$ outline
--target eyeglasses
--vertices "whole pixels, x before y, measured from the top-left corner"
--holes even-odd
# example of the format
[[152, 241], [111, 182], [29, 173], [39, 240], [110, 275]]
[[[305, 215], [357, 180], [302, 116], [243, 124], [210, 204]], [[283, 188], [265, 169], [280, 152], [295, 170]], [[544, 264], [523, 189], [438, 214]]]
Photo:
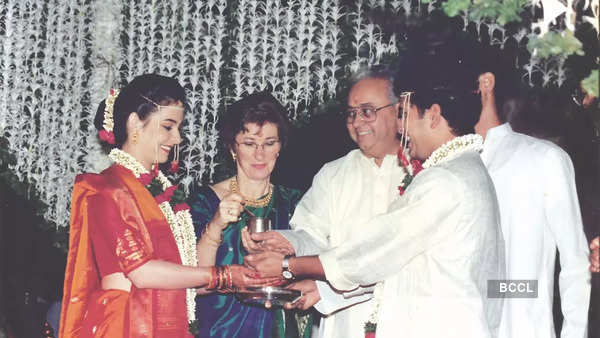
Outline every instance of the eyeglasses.
[[371, 105], [362, 105], [356, 108], [350, 108], [345, 112], [346, 118], [347, 123], [353, 123], [358, 115], [362, 121], [369, 122], [375, 121], [377, 117], [377, 112], [381, 110], [392, 106], [398, 102], [393, 102], [387, 105], [379, 107], [374, 107]]
[[256, 151], [260, 148], [267, 154], [271, 154], [279, 151], [280, 145], [280, 140], [271, 140], [264, 143], [260, 144], [253, 142], [242, 142], [240, 143], [236, 141], [235, 142], [238, 146], [240, 150], [244, 152], [249, 153]]

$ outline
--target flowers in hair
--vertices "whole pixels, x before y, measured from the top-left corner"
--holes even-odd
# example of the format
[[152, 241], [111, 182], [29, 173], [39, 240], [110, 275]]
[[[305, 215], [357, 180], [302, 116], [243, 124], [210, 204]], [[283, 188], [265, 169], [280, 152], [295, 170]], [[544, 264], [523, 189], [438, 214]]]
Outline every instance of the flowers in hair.
[[103, 124], [103, 129], [99, 131], [98, 135], [100, 139], [112, 145], [116, 144], [115, 143], [115, 136], [113, 131], [114, 125], [114, 115], [113, 117], [114, 104], [119, 93], [119, 91], [111, 88], [108, 96], [105, 101], [105, 106]]

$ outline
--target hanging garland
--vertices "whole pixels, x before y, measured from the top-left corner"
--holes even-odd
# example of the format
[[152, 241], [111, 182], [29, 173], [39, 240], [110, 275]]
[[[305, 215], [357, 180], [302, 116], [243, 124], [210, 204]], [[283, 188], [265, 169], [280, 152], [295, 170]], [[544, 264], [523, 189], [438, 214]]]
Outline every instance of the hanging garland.
[[[166, 220], [170, 227], [177, 246], [182, 264], [188, 266], [197, 266], [196, 236], [191, 216], [189, 211], [189, 207], [185, 202], [185, 194], [182, 188], [177, 185], [173, 185], [158, 169], [152, 172], [148, 172], [133, 156], [122, 150], [115, 148], [109, 154], [109, 158], [117, 164], [122, 166], [131, 171], [140, 182], [145, 185], [156, 201]], [[195, 302], [196, 290], [189, 287], [186, 291], [186, 298], [188, 321], [195, 321]]]
[[[182, 149], [182, 175], [175, 177], [187, 189], [193, 184], [215, 180], [219, 165], [216, 123], [223, 108], [237, 98], [258, 90], [269, 90], [288, 107], [292, 120], [301, 121], [309, 120], [316, 107], [334, 99], [346, 83], [351, 72], [376, 63], [385, 62], [401, 53], [405, 37], [400, 29], [383, 25], [392, 17], [397, 23], [408, 22], [408, 18], [440, 8], [450, 15], [462, 17], [466, 28], [475, 27], [475, 34], [483, 34], [485, 28], [492, 44], [503, 46], [513, 40], [531, 56], [522, 66], [525, 80], [533, 84], [536, 78], [544, 85], [563, 84], [568, 74], [565, 61], [569, 55], [581, 54], [582, 46], [573, 33], [576, 27], [588, 25], [598, 32], [598, 0], [587, 1], [577, 8], [572, 0], [558, 6], [556, 1], [492, 0], [471, 2], [459, 0], [414, 2], [405, 0], [374, 1], [358, 0], [353, 2], [301, 0], [285, 3], [269, 0], [246, 0], [235, 2], [220, 0], [198, 2], [189, 0], [143, 3], [136, 1], [115, 0], [84, 2], [57, 2], [45, 5], [33, 0], [7, 0], [2, 13], [0, 75], [0, 133], [11, 156], [10, 169], [18, 181], [28, 183], [47, 207], [44, 216], [48, 221], [62, 227], [68, 224], [72, 183], [76, 174], [85, 171], [100, 171], [105, 164], [96, 137], [92, 136], [94, 109], [110, 86], [118, 87], [140, 73], [156, 72], [177, 78], [186, 88], [190, 113], [186, 114], [183, 133], [185, 145]], [[597, 92], [597, 70], [582, 83], [587, 91]], [[543, 8], [543, 14], [524, 19], [522, 13]], [[504, 25], [519, 19], [510, 27]]]

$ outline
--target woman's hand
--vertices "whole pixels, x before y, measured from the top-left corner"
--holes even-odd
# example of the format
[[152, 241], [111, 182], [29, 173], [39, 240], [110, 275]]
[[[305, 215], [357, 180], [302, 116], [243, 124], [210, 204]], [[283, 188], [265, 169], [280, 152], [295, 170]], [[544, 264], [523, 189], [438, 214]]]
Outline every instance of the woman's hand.
[[217, 211], [213, 217], [210, 223], [217, 227], [221, 230], [225, 229], [230, 223], [237, 222], [243, 210], [243, 198], [240, 194], [236, 193], [231, 193], [226, 195], [225, 195], [219, 204]]
[[230, 265], [229, 267], [232, 274], [233, 286], [236, 288], [252, 287], [267, 286], [271, 286], [280, 285], [284, 283], [283, 279], [279, 276], [275, 277], [263, 277], [256, 271], [252, 269], [242, 265]]
[[276, 277], [280, 278], [282, 275], [282, 263], [284, 255], [278, 252], [266, 251], [260, 253], [248, 255], [244, 257], [244, 264], [250, 267], [259, 272], [262, 277]]

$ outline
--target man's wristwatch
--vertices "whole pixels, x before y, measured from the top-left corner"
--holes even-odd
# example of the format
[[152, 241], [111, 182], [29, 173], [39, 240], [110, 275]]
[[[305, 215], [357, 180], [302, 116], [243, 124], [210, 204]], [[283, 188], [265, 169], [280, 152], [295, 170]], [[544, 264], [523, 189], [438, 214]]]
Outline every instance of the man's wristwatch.
[[282, 277], [287, 280], [291, 280], [295, 278], [295, 277], [293, 273], [290, 268], [289, 264], [289, 260], [290, 258], [296, 256], [294, 255], [287, 255], [283, 258], [282, 265]]

